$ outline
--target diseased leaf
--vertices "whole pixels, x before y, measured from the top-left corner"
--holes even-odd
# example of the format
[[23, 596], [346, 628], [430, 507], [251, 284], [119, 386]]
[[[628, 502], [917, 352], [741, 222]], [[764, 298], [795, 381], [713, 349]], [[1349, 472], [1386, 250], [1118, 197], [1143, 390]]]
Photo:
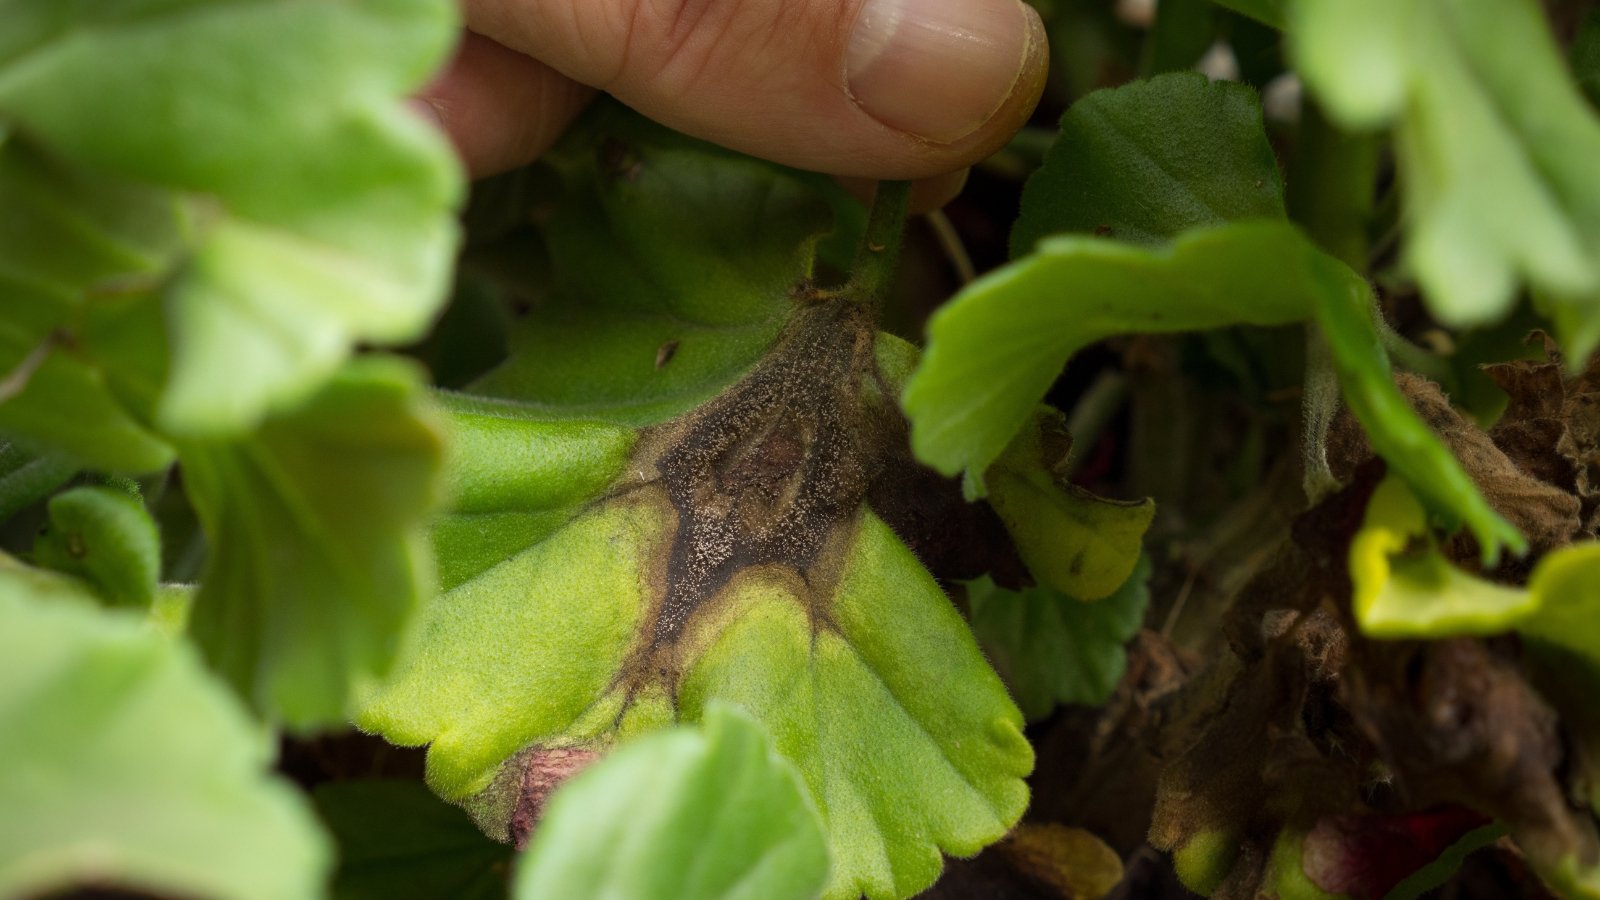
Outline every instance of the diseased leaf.
[[154, 602], [160, 573], [160, 538], [157, 528], [141, 501], [123, 491], [101, 486], [82, 486], [54, 496], [49, 503], [50, 527], [35, 543], [35, 564], [80, 576], [94, 586], [103, 598], [113, 605], [147, 608]]
[[943, 485], [910, 460], [894, 396], [915, 352], [878, 334], [864, 299], [809, 283], [813, 239], [826, 227], [826, 208], [799, 178], [742, 158], [665, 137], [613, 109], [600, 109], [556, 161], [570, 195], [555, 202], [546, 232], [556, 278], [504, 365], [473, 388], [491, 394], [448, 399], [465, 439], [453, 462], [457, 501], [434, 537], [464, 562], [446, 566], [447, 591], [428, 607], [413, 651], [356, 721], [401, 745], [429, 744], [428, 781], [443, 797], [464, 804], [490, 835], [522, 842], [533, 827], [553, 784], [581, 762], [674, 723], [694, 724], [715, 700], [740, 706], [768, 730], [779, 753], [797, 768], [822, 818], [835, 863], [825, 897], [908, 897], [934, 881], [944, 853], [972, 853], [1003, 835], [1022, 813], [1032, 758], [1016, 709], [937, 583], [884, 520], [915, 520], [919, 497], [896, 498], [897, 485]]
[[1024, 190], [1021, 212], [1012, 232], [1012, 257], [1027, 255], [1041, 238], [1063, 232], [1085, 232], [1141, 244], [1161, 243], [1189, 228], [1248, 218], [1284, 216], [1283, 184], [1263, 128], [1260, 104], [1251, 88], [1232, 82], [1212, 82], [1198, 73], [1179, 73], [1096, 92], [1076, 102], [1062, 118], [1060, 135]]
[[776, 753], [758, 725], [731, 707], [715, 704], [704, 712], [701, 730], [675, 729], [655, 734], [627, 746], [566, 784], [556, 793], [518, 870], [515, 896], [527, 900], [550, 897], [590, 900], [619, 897], [635, 900], [803, 900], [815, 897], [827, 878], [828, 852], [817, 814], [794, 767]]
[[[337, 370], [358, 342], [395, 343], [418, 338], [441, 303], [450, 267], [460, 177], [444, 140], [400, 103], [444, 57], [455, 34], [453, 5], [439, 0], [306, 4], [285, 0], [133, 0], [82, 7], [45, 0], [20, 0], [7, 7], [8, 36], [0, 46], [0, 126], [14, 126], [67, 171], [67, 178], [112, 178], [147, 194], [137, 203], [111, 205], [122, 217], [180, 214], [186, 228], [163, 245], [158, 267], [137, 256], [116, 259], [115, 275], [148, 279], [146, 288], [161, 291], [169, 324], [170, 367], [154, 413], [164, 429], [189, 436], [225, 436], [247, 430], [271, 410], [300, 402]], [[40, 384], [44, 397], [94, 392], [95, 364], [88, 359]], [[58, 199], [52, 209], [124, 240], [133, 231], [105, 226], [106, 205]], [[81, 291], [52, 291], [51, 301], [23, 293], [34, 312], [86, 302]], [[130, 459], [125, 449], [115, 468], [157, 468], [155, 453]], [[67, 425], [51, 420], [29, 424], [64, 439]], [[40, 228], [50, 210], [27, 210], [18, 220]], [[103, 418], [114, 418], [110, 398], [96, 394]], [[42, 398], [24, 407], [40, 417], [50, 410]], [[20, 190], [0, 182], [6, 207]], [[105, 78], [107, 59], [117, 60], [117, 78]], [[58, 255], [71, 245], [51, 240], [46, 246]], [[50, 327], [71, 324], [57, 315]]]
[[931, 883], [940, 870], [940, 851], [969, 854], [1001, 836], [1023, 811], [1031, 755], [1017, 714], [958, 614], [914, 556], [866, 505], [873, 469], [898, 464], [893, 447], [878, 448], [870, 425], [893, 420], [877, 360], [884, 351], [862, 309], [843, 300], [804, 302], [780, 339], [753, 371], [709, 405], [643, 433], [618, 481], [555, 531], [457, 585], [430, 606], [416, 651], [357, 721], [400, 744], [429, 743], [429, 782], [449, 799], [465, 802], [493, 835], [515, 837], [543, 801], [541, 763], [555, 751], [596, 751], [675, 722], [694, 723], [714, 699], [740, 705], [770, 731], [779, 752], [798, 767], [825, 823], [836, 864], [826, 897], [907, 897]]
[[1121, 678], [1126, 665], [1126, 643], [1137, 633], [1149, 600], [1147, 581], [1151, 570], [1147, 557], [1140, 559], [1138, 567], [1111, 596], [1088, 603], [1043, 586], [1018, 592], [1004, 590], [985, 578], [967, 586], [972, 628], [986, 654], [1006, 682], [1014, 699], [1030, 722], [1047, 717], [1057, 704], [1099, 705], [1107, 702]]
[[1425, 510], [1401, 481], [1390, 478], [1381, 483], [1369, 501], [1362, 527], [1349, 546], [1349, 567], [1353, 587], [1352, 606], [1363, 633], [1382, 638], [1426, 638], [1460, 634], [1484, 635], [1504, 632], [1531, 613], [1537, 602], [1527, 591], [1488, 582], [1460, 570], [1445, 559], [1431, 540]]
[[1370, 500], [1363, 526], [1352, 542], [1349, 561], [1357, 620], [1366, 634], [1383, 638], [1440, 638], [1464, 634], [1494, 634], [1516, 630], [1526, 637], [1560, 649], [1600, 669], [1600, 630], [1595, 613], [1600, 609], [1600, 541], [1577, 542], [1547, 553], [1536, 565], [1524, 589], [1497, 584], [1460, 569], [1447, 562], [1428, 536], [1422, 508], [1401, 482], [1391, 478], [1383, 482]]
[[0, 810], [0, 896], [38, 896], [85, 884], [123, 886], [154, 894], [262, 900], [299, 900], [319, 896], [331, 863], [329, 850], [309, 810], [288, 785], [268, 776], [272, 747], [230, 693], [208, 675], [188, 646], [161, 636], [133, 613], [101, 611], [78, 584], [64, 577], [25, 569], [0, 557]]
[[487, 838], [462, 811], [442, 802], [418, 782], [401, 780], [336, 781], [317, 786], [312, 795], [319, 813], [338, 844], [340, 861], [329, 892], [335, 900], [388, 900], [405, 897], [463, 900], [504, 900], [507, 896], [512, 850]]
[[1423, 285], [1425, 302], [1439, 319], [1453, 325], [1483, 324], [1507, 313], [1524, 282], [1548, 295], [1567, 347], [1582, 359], [1600, 337], [1600, 182], [1592, 178], [1592, 161], [1600, 155], [1600, 121], [1574, 86], [1535, 0], [1482, 3], [1435, 2], [1431, 0], [1299, 0], [1290, 7], [1290, 32], [1300, 73], [1333, 118], [1348, 128], [1365, 129], [1392, 125], [1405, 188], [1409, 234], [1407, 260]]
[[831, 610], [837, 630], [814, 631], [796, 588], [777, 579], [751, 578], [728, 599], [727, 622], [718, 636], [704, 635], [707, 650], [685, 678], [681, 703], [691, 715], [715, 697], [743, 706], [770, 731], [779, 750], [799, 767], [823, 816], [835, 862], [824, 898], [909, 897], [933, 882], [942, 867], [939, 852], [968, 856], [1005, 834], [1027, 805], [1027, 791], [1020, 778], [1032, 768], [1032, 751], [1021, 731], [1022, 719], [978, 650], [965, 623], [899, 540], [871, 514], [866, 514], [846, 559]]
[[1117, 242], [1070, 236], [1046, 239], [1032, 255], [974, 282], [935, 314], [929, 325], [929, 346], [903, 397], [917, 456], [946, 475], [966, 471], [969, 489], [974, 488], [1031, 413], [1068, 358], [1092, 342], [1121, 333], [1185, 331], [1242, 324], [1268, 326], [1312, 319], [1327, 338], [1346, 402], [1367, 431], [1375, 449], [1436, 512], [1468, 526], [1490, 558], [1504, 545], [1519, 550], [1526, 542], [1488, 506], [1456, 460], [1418, 418], [1395, 387], [1375, 323], [1370, 287], [1346, 266], [1317, 250], [1287, 222], [1255, 221], [1191, 230], [1165, 248], [1141, 248]]
[[815, 241], [830, 229], [830, 208], [801, 177], [761, 162], [716, 151], [647, 122], [619, 105], [601, 104], [549, 159], [560, 172], [568, 194], [554, 207], [545, 233], [555, 274], [552, 294], [519, 325], [508, 362], [472, 386], [472, 392], [534, 404], [551, 417], [589, 419], [637, 427], [663, 421], [699, 405], [741, 375], [773, 341], [789, 315], [789, 291], [809, 277]]
[[433, 589], [433, 571], [421, 529], [435, 499], [442, 452], [440, 429], [422, 394], [415, 369], [397, 360], [369, 356], [356, 361], [295, 412], [271, 418], [251, 437], [229, 442], [186, 442], [179, 447], [187, 488], [212, 549], [193, 612], [191, 631], [213, 666], [267, 716], [300, 730], [344, 721], [351, 696], [386, 675], [418, 603]]
[[[940, 869], [938, 849], [968, 854], [1000, 836], [1020, 814], [1027, 798], [1020, 778], [1032, 765], [1020, 720], [956, 612], [902, 544], [870, 514], [859, 524], [832, 598], [817, 598], [782, 573], [738, 578], [690, 625], [679, 643], [681, 677], [632, 669], [629, 658], [654, 627], [645, 618], [650, 579], [641, 566], [667, 550], [664, 502], [625, 494], [584, 514], [543, 542], [444, 595], [430, 608], [418, 652], [358, 721], [400, 744], [430, 742], [429, 782], [448, 798], [461, 800], [495, 786], [500, 767], [525, 747], [598, 746], [670, 723], [675, 689], [678, 721], [695, 722], [706, 704], [718, 698], [743, 706], [772, 733], [779, 751], [799, 768], [823, 816], [837, 860], [826, 897], [905, 897], [931, 882]], [[505, 823], [518, 800], [491, 794], [472, 801], [488, 817]], [[834, 624], [818, 631], [806, 609], [820, 602]], [[511, 773], [511, 791], [521, 783], [519, 768]]]

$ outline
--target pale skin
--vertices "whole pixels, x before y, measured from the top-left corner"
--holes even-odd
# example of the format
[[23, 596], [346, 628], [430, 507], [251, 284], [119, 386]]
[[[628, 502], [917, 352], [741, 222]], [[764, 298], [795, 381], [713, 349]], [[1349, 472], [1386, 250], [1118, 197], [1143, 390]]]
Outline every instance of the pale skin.
[[787, 165], [833, 174], [866, 190], [878, 179], [915, 179], [914, 208], [934, 209], [958, 193], [970, 165], [999, 149], [1027, 120], [1043, 87], [1047, 53], [1039, 16], [1019, 0], [462, 0], [467, 31], [449, 68], [423, 90], [417, 107], [441, 123], [473, 176], [494, 174], [531, 162], [549, 147], [599, 89], [673, 128]]

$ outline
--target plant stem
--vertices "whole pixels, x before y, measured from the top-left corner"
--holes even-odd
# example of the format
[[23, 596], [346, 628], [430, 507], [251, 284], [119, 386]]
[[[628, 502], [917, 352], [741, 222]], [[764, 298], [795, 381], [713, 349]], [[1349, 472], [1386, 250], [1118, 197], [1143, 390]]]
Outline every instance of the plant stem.
[[881, 306], [892, 284], [907, 215], [911, 186], [910, 181], [882, 181], [879, 185], [870, 210], [865, 230], [852, 267], [849, 289], [853, 295], [876, 306]]

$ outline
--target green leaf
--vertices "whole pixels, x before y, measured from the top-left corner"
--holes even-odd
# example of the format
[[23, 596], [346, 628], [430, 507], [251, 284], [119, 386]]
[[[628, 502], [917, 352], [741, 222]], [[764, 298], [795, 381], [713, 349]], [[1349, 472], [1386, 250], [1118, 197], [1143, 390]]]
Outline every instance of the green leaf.
[[428, 756], [428, 783], [446, 799], [459, 800], [487, 788], [499, 764], [527, 745], [568, 728], [612, 683], [643, 613], [644, 562], [660, 550], [663, 526], [646, 506], [619, 502], [599, 505], [499, 563], [440, 595], [425, 608], [416, 650], [397, 669], [391, 682], [359, 713], [358, 724], [401, 745], [431, 744]]
[[1136, 243], [1158, 244], [1190, 228], [1247, 218], [1284, 216], [1283, 187], [1271, 146], [1266, 139], [1259, 101], [1251, 88], [1233, 82], [1212, 82], [1198, 73], [1171, 74], [1093, 93], [1074, 104], [1062, 118], [1060, 136], [1048, 152], [1044, 164], [1028, 181], [1011, 241], [1012, 257], [1025, 256], [1043, 237], [1060, 232], [1086, 232]]
[[1126, 643], [1139, 631], [1149, 599], [1147, 582], [1151, 568], [1147, 558], [1141, 558], [1138, 567], [1114, 593], [1102, 600], [1086, 602], [1043, 586], [1018, 592], [1001, 589], [986, 577], [967, 587], [973, 631], [1029, 722], [1046, 718], [1057, 704], [1099, 705], [1108, 701], [1126, 668]]
[[1541, 560], [1529, 578], [1528, 591], [1537, 601], [1537, 611], [1518, 628], [1526, 635], [1542, 642], [1578, 653], [1600, 669], [1600, 620], [1596, 614], [1600, 609], [1600, 543], [1591, 541], [1570, 545], [1554, 551]]
[[66, 483], [77, 471], [77, 466], [69, 460], [55, 454], [33, 454], [0, 439], [0, 522], [8, 519], [22, 509], [45, 498]]
[[446, 898], [453, 900], [504, 900], [508, 894], [507, 880], [513, 851], [485, 837], [465, 813], [440, 801], [419, 782], [400, 780], [336, 781], [317, 786], [312, 795], [319, 814], [336, 840], [339, 850], [339, 865], [330, 891], [335, 900], [390, 900], [397, 897]]
[[930, 320], [928, 350], [903, 395], [917, 457], [948, 476], [966, 470], [971, 488], [1013, 438], [1071, 355], [1094, 341], [1122, 333], [1186, 331], [1235, 325], [1272, 326], [1313, 319], [1328, 340], [1345, 399], [1377, 450], [1433, 510], [1471, 528], [1489, 557], [1503, 545], [1520, 550], [1524, 540], [1488, 506], [1458, 462], [1414, 413], [1394, 385], [1375, 323], [1371, 290], [1355, 272], [1318, 250], [1287, 222], [1253, 221], [1192, 230], [1164, 248], [1145, 248], [1112, 241], [1070, 236], [1046, 239], [1032, 255], [972, 283]]
[[[816, 599], [790, 575], [757, 569], [735, 579], [705, 611], [690, 619], [679, 643], [681, 676], [661, 682], [628, 662], [635, 647], [649, 645], [645, 625], [651, 580], [646, 564], [667, 552], [669, 505], [636, 491], [596, 505], [542, 542], [443, 595], [429, 607], [417, 651], [358, 722], [400, 744], [428, 743], [429, 782], [447, 798], [463, 800], [492, 788], [503, 764], [526, 747], [600, 746], [674, 721], [695, 722], [714, 699], [737, 703], [769, 730], [779, 751], [799, 769], [822, 815], [836, 863], [825, 897], [907, 897], [931, 883], [940, 870], [939, 850], [968, 855], [1003, 835], [1027, 804], [1022, 777], [1032, 765], [1018, 714], [954, 608], [902, 543], [870, 513], [848, 528], [848, 550], [831, 593]], [[830, 625], [818, 628], [806, 609], [819, 602]], [[631, 687], [618, 671], [644, 679]]]
[[1592, 104], [1600, 104], [1600, 11], [1592, 11], [1583, 21], [1573, 39], [1569, 52], [1570, 65], [1577, 83]]
[[633, 430], [602, 423], [548, 419], [540, 408], [509, 401], [476, 398], [468, 395], [448, 394], [439, 396], [451, 418], [446, 494], [453, 500], [450, 512], [436, 520], [432, 529], [442, 591], [451, 589], [546, 538], [576, 515], [581, 505], [603, 491], [620, 475], [637, 438]]
[[1274, 28], [1282, 29], [1285, 24], [1286, 13], [1285, 8], [1289, 0], [1212, 0], [1218, 5], [1252, 18]]
[[309, 809], [290, 786], [267, 776], [273, 748], [229, 692], [206, 673], [188, 646], [165, 638], [131, 613], [101, 611], [71, 580], [0, 563], [0, 809], [0, 896], [37, 896], [88, 883], [125, 886], [153, 894], [262, 900], [299, 900], [319, 896], [332, 861]]
[[1369, 502], [1361, 529], [1351, 543], [1349, 559], [1354, 611], [1364, 633], [1381, 638], [1440, 638], [1464, 634], [1483, 635], [1516, 631], [1540, 644], [1560, 649], [1600, 671], [1600, 569], [1600, 542], [1588, 541], [1566, 545], [1547, 554], [1536, 564], [1525, 589], [1497, 584], [1449, 564], [1429, 536], [1423, 508], [1400, 481], [1385, 478]]
[[1384, 900], [1419, 900], [1446, 883], [1459, 872], [1467, 857], [1478, 850], [1493, 844], [1509, 832], [1505, 825], [1498, 823], [1494, 823], [1477, 828], [1465, 835], [1443, 851], [1437, 859], [1408, 876], [1385, 895]]
[[780, 751], [799, 767], [823, 816], [835, 867], [824, 898], [909, 897], [931, 884], [941, 871], [939, 851], [968, 857], [1007, 832], [1028, 804], [1022, 778], [1032, 767], [1032, 750], [1021, 731], [1022, 718], [978, 650], [969, 629], [916, 559], [882, 522], [866, 514], [846, 562], [831, 610], [837, 630], [814, 630], [792, 587], [776, 579], [753, 578], [731, 601], [727, 625], [684, 680], [682, 707], [691, 717], [714, 697], [742, 705], [770, 731]]
[[1290, 29], [1300, 73], [1334, 120], [1353, 130], [1392, 126], [1406, 194], [1409, 239], [1406, 251], [1432, 313], [1450, 325], [1468, 325], [1497, 319], [1509, 311], [1523, 281], [1533, 285], [1583, 323], [1564, 322], [1563, 334], [1575, 358], [1585, 358], [1593, 344], [1573, 345], [1574, 328], [1600, 328], [1600, 200], [1600, 182], [1592, 177], [1592, 161], [1600, 156], [1600, 122], [1572, 82], [1536, 2], [1463, 3], [1428, 0], [1299, 0], [1291, 6]]
[[224, 436], [246, 430], [270, 411], [300, 402], [338, 369], [357, 343], [402, 343], [421, 336], [443, 299], [455, 242], [452, 212], [461, 178], [443, 138], [400, 103], [445, 57], [456, 35], [454, 6], [444, 0], [307, 4], [286, 0], [134, 0], [80, 7], [43, 0], [17, 0], [6, 9], [11, 31], [0, 47], [0, 119], [71, 167], [148, 188], [153, 197], [133, 210], [184, 209], [182, 257], [165, 259], [159, 281], [170, 325], [171, 371], [155, 412], [164, 429], [190, 436]]
[[137, 294], [174, 262], [184, 226], [180, 208], [167, 194], [74, 170], [0, 134], [0, 431], [30, 448], [49, 450], [81, 465], [108, 471], [147, 472], [170, 465], [173, 449], [149, 428], [118, 390], [113, 373], [93, 354], [94, 342], [87, 339], [90, 321], [101, 313], [137, 302]]
[[1021, 558], [1039, 584], [1089, 602], [1107, 597], [1127, 581], [1140, 557], [1143, 537], [1154, 518], [1154, 501], [1115, 501], [1101, 498], [1071, 484], [1058, 467], [1066, 462], [1064, 452], [1046, 447], [1053, 435], [1067, 435], [1061, 414], [1047, 409], [1025, 427], [985, 476], [991, 505], [1007, 528]]
[[810, 276], [815, 242], [830, 228], [831, 210], [802, 177], [762, 162], [717, 152], [654, 125], [616, 104], [601, 104], [549, 159], [560, 173], [568, 193], [552, 210], [545, 232], [555, 274], [552, 292], [519, 326], [508, 362], [471, 387], [474, 392], [539, 405], [550, 417], [579, 418], [636, 426], [658, 423], [700, 405], [747, 370], [776, 337], [791, 311], [790, 291]]
[[1487, 582], [1451, 565], [1432, 543], [1425, 511], [1404, 483], [1391, 477], [1384, 480], [1370, 498], [1361, 529], [1350, 543], [1349, 568], [1353, 588], [1352, 607], [1363, 633], [1380, 638], [1430, 638], [1462, 634], [1484, 635], [1505, 632], [1533, 612], [1538, 600], [1528, 591]]
[[50, 528], [35, 542], [35, 563], [84, 578], [111, 604], [146, 609], [154, 603], [161, 565], [160, 538], [157, 527], [140, 500], [123, 491], [101, 486], [82, 486], [57, 495], [49, 503]]
[[794, 767], [776, 753], [759, 726], [730, 707], [718, 703], [705, 710], [701, 730], [675, 729], [650, 736], [623, 748], [563, 786], [553, 798], [517, 875], [515, 897], [531, 899], [551, 897], [585, 900], [619, 897], [635, 900], [807, 900], [817, 895], [828, 875], [828, 853], [817, 814]]
[[180, 448], [185, 483], [212, 549], [192, 617], [191, 631], [213, 665], [267, 715], [300, 729], [343, 722], [352, 694], [386, 675], [417, 604], [431, 591], [434, 576], [421, 529], [433, 505], [442, 457], [441, 434], [412, 367], [394, 359], [367, 357], [357, 360], [296, 412], [268, 419], [253, 437], [227, 442], [186, 442]]

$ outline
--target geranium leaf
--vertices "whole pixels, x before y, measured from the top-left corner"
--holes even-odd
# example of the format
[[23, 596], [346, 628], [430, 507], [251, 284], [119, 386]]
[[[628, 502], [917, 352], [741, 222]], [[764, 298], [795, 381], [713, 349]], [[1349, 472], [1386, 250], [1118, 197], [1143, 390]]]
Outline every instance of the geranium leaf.
[[509, 401], [482, 399], [460, 394], [440, 395], [451, 420], [447, 494], [453, 500], [449, 514], [436, 520], [432, 529], [442, 590], [449, 590], [545, 539], [574, 516], [579, 506], [608, 487], [619, 476], [637, 437], [633, 430], [605, 423], [549, 419], [541, 408]]
[[646, 121], [617, 104], [601, 104], [551, 157], [567, 189], [544, 229], [554, 272], [551, 295], [518, 327], [509, 361], [471, 387], [473, 392], [542, 406], [548, 416], [597, 420], [632, 426], [653, 425], [706, 401], [751, 366], [781, 330], [791, 308], [789, 292], [811, 275], [815, 242], [831, 228], [831, 209], [803, 177], [762, 162], [713, 150]]
[[1115, 501], [1103, 499], [1071, 484], [1057, 468], [1065, 461], [1063, 451], [1046, 446], [1054, 436], [1059, 444], [1069, 441], [1061, 414], [1046, 410], [1029, 423], [985, 475], [991, 504], [1006, 526], [1024, 563], [1037, 582], [1056, 591], [1090, 601], [1104, 599], [1128, 580], [1140, 556], [1142, 540], [1155, 515], [1154, 501]]
[[335, 781], [317, 786], [312, 795], [318, 811], [339, 846], [339, 865], [330, 890], [334, 900], [387, 900], [398, 897], [448, 897], [454, 900], [504, 900], [507, 896], [512, 849], [488, 839], [461, 810], [441, 801], [418, 782], [406, 780]]
[[[21, 0], [6, 9], [12, 29], [0, 51], [0, 119], [74, 170], [137, 185], [152, 197], [128, 210], [184, 210], [182, 252], [164, 259], [158, 283], [168, 314], [171, 363], [155, 413], [164, 429], [189, 436], [237, 435], [273, 409], [295, 404], [336, 371], [357, 342], [398, 343], [420, 336], [443, 298], [454, 242], [453, 208], [461, 178], [442, 138], [400, 103], [444, 57], [455, 34], [453, 6], [441, 0], [305, 4], [284, 0], [131, 0], [82, 8], [41, 0]], [[117, 78], [105, 78], [106, 59], [117, 60]], [[123, 261], [128, 272], [147, 276], [131, 259]]]
[[434, 503], [443, 450], [441, 433], [413, 368], [394, 359], [367, 357], [355, 361], [298, 410], [268, 419], [253, 436], [228, 442], [184, 442], [179, 449], [186, 485], [212, 549], [192, 615], [192, 632], [213, 665], [263, 712], [298, 729], [343, 722], [352, 693], [386, 675], [415, 608], [433, 586], [433, 572], [421, 529]]
[[1012, 232], [1012, 256], [1026, 255], [1042, 237], [1063, 232], [1092, 233], [1135, 243], [1160, 243], [1189, 228], [1247, 218], [1284, 216], [1283, 184], [1263, 127], [1261, 108], [1253, 90], [1237, 83], [1213, 82], [1196, 72], [1166, 75], [1093, 93], [1074, 104], [1062, 118], [1060, 135], [1024, 190], [1021, 212]]
[[1139, 630], [1149, 599], [1147, 581], [1150, 571], [1149, 560], [1141, 557], [1139, 566], [1113, 594], [1099, 601], [1085, 602], [1046, 587], [1035, 587], [1020, 592], [1001, 589], [987, 578], [968, 585], [972, 628], [987, 655], [1006, 682], [1028, 721], [1043, 719], [1059, 704], [1100, 705], [1108, 700], [1120, 680], [1126, 665], [1126, 644]]
[[1275, 28], [1282, 28], [1285, 23], [1285, 8], [1290, 0], [1212, 0], [1218, 5], [1250, 17]]
[[1574, 335], [1600, 330], [1600, 188], [1592, 177], [1592, 160], [1600, 155], [1600, 121], [1576, 88], [1537, 5], [1530, 0], [1485, 4], [1432, 2], [1428, 0], [1298, 0], [1290, 6], [1290, 34], [1301, 75], [1336, 121], [1356, 130], [1392, 125], [1407, 198], [1408, 260], [1422, 284], [1428, 306], [1439, 319], [1458, 326], [1492, 321], [1508, 311], [1524, 281], [1550, 296], [1548, 302], [1562, 310], [1563, 336], [1574, 358], [1585, 358], [1600, 334]]
[[115, 389], [114, 379], [84, 336], [84, 319], [105, 308], [135, 302], [128, 295], [147, 288], [177, 256], [183, 222], [179, 206], [163, 192], [132, 187], [115, 180], [80, 172], [48, 159], [16, 139], [0, 137], [0, 299], [0, 429], [36, 449], [47, 449], [80, 464], [108, 471], [145, 472], [169, 466], [174, 453]]
[[1504, 632], [1527, 617], [1538, 604], [1534, 596], [1526, 591], [1485, 581], [1451, 565], [1432, 542], [1425, 510], [1401, 480], [1385, 478], [1368, 502], [1362, 527], [1352, 541], [1349, 552], [1349, 568], [1353, 587], [1352, 606], [1363, 633], [1382, 638], [1433, 638], [1461, 634], [1491, 634]]
[[157, 527], [140, 500], [121, 490], [98, 486], [81, 486], [54, 496], [48, 504], [50, 525], [35, 543], [35, 564], [80, 576], [92, 584], [109, 603], [137, 608], [150, 608], [156, 595], [161, 563], [160, 538]]
[[828, 872], [828, 851], [817, 814], [794, 767], [775, 753], [763, 730], [741, 713], [719, 703], [705, 711], [700, 730], [676, 729], [652, 735], [623, 748], [563, 786], [552, 799], [517, 876], [515, 896], [527, 900], [550, 897], [590, 900], [614, 897], [641, 900], [810, 900], [821, 890]]
[[1068, 359], [1089, 343], [1121, 333], [1185, 331], [1244, 324], [1266, 326], [1314, 319], [1327, 337], [1346, 401], [1369, 434], [1375, 448], [1437, 512], [1471, 528], [1489, 558], [1503, 545], [1520, 550], [1525, 540], [1488, 506], [1458, 462], [1413, 412], [1394, 385], [1373, 317], [1370, 287], [1344, 265], [1314, 248], [1291, 224], [1273, 221], [1252, 221], [1191, 230], [1165, 248], [1145, 248], [1107, 240], [1070, 236], [1045, 239], [1033, 254], [972, 283], [932, 317], [928, 350], [903, 395], [917, 457], [947, 475], [967, 471], [968, 487], [975, 486], [1014, 437]]
[[0, 440], [0, 521], [5, 520], [20, 510], [46, 497], [63, 485], [77, 472], [77, 466], [71, 461], [59, 455], [30, 453], [17, 446]]
[[[868, 513], [834, 595], [825, 601], [836, 628], [816, 632], [803, 599], [785, 577], [756, 577], [737, 582], [684, 637], [681, 682], [629, 688], [618, 680], [647, 630], [647, 563], [667, 550], [666, 510], [625, 494], [584, 514], [546, 540], [445, 594], [430, 608], [417, 654], [358, 722], [400, 744], [430, 743], [429, 782], [448, 798], [499, 807], [500, 829], [517, 799], [493, 796], [502, 765], [526, 747], [607, 746], [614, 738], [659, 727], [675, 718], [670, 696], [677, 692], [676, 719], [692, 722], [712, 699], [730, 700], [746, 708], [773, 733], [778, 749], [800, 769], [822, 812], [837, 861], [828, 896], [907, 896], [931, 882], [940, 869], [938, 849], [968, 854], [1003, 834], [1027, 802], [1020, 779], [1032, 762], [1018, 715], [947, 600], [896, 537]], [[924, 690], [932, 682], [949, 686], [938, 693]]]
[[117, 885], [150, 893], [258, 900], [295, 900], [319, 896], [331, 862], [329, 850], [308, 808], [289, 785], [267, 776], [272, 748], [230, 692], [210, 677], [188, 646], [161, 635], [132, 613], [101, 611], [82, 588], [63, 576], [28, 571], [0, 558], [0, 809], [0, 895], [35, 896], [84, 885]]

